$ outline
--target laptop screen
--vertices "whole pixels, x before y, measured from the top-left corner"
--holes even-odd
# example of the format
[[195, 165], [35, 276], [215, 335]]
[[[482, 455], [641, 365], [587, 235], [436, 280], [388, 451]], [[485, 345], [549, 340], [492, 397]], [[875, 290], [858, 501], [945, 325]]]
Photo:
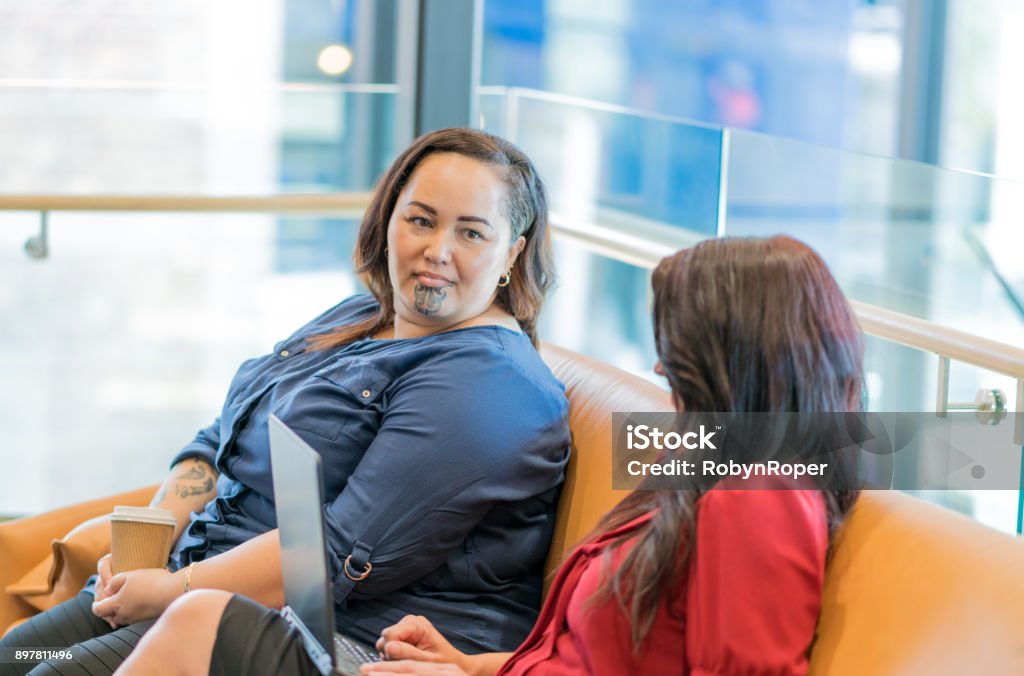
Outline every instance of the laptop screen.
[[334, 612], [330, 585], [322, 510], [323, 502], [322, 474], [320, 456], [276, 416], [270, 415], [268, 420], [274, 495], [281, 550], [281, 562], [286, 603], [304, 624], [329, 655], [333, 656]]

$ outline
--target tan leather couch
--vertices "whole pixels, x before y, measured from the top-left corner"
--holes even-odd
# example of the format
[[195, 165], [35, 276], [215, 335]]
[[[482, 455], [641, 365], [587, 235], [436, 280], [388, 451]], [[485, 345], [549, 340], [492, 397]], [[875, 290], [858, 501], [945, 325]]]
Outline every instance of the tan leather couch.
[[105, 516], [111, 513], [114, 505], [147, 505], [156, 491], [156, 485], [75, 505], [30, 517], [0, 523], [0, 632], [37, 612], [69, 598], [80, 590], [88, 576], [94, 573], [98, 556], [108, 552], [110, 547], [110, 531]]
[[[1024, 541], [1001, 534], [957, 514], [896, 492], [870, 492], [863, 494], [840, 535], [824, 588], [823, 611], [811, 657], [812, 674], [1024, 674]], [[562, 497], [549, 565], [555, 567], [563, 552], [590, 530], [600, 516], [624, 496], [611, 489], [611, 416], [612, 411], [669, 410], [669, 395], [655, 385], [611, 367], [551, 346], [544, 346], [544, 358], [567, 388], [574, 451]], [[48, 577], [39, 562], [51, 549], [50, 538], [59, 537], [83, 519], [109, 512], [113, 504], [146, 504], [156, 487], [0, 525], [0, 583], [8, 585], [36, 566], [35, 586]], [[0, 628], [35, 611], [22, 597], [0, 593]], [[88, 570], [69, 571], [65, 565], [50, 596], [35, 595], [36, 606], [77, 589]], [[87, 525], [99, 545], [103, 523]]]

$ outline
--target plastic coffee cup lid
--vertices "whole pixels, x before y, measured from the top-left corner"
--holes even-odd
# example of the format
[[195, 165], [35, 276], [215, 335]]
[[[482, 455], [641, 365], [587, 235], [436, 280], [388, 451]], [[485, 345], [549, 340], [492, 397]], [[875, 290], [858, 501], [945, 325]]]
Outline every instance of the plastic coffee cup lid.
[[111, 516], [111, 521], [130, 521], [150, 523], [164, 525], [176, 525], [176, 520], [173, 513], [169, 510], [157, 508], [122, 506], [115, 506], [113, 514]]

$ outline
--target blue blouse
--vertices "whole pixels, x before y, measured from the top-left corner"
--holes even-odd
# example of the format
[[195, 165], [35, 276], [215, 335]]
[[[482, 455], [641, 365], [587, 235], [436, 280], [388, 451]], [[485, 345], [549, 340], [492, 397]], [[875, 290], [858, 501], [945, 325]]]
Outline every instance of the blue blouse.
[[[553, 528], [555, 507], [569, 448], [565, 392], [524, 334], [496, 326], [471, 327], [412, 339], [359, 340], [337, 349], [309, 350], [305, 339], [369, 317], [380, 307], [371, 295], [347, 298], [274, 347], [274, 353], [244, 362], [233, 378], [220, 418], [201, 432], [172, 461], [201, 457], [218, 469], [217, 495], [191, 522], [172, 552], [172, 569], [215, 555], [276, 527], [266, 418], [273, 412], [317, 450], [323, 459], [326, 504], [324, 510], [338, 629], [368, 642], [407, 613], [427, 615], [461, 650], [504, 651], [514, 649], [532, 628], [540, 601], [542, 570]], [[350, 554], [355, 571], [369, 560], [373, 572], [356, 584], [342, 573], [342, 563]]]

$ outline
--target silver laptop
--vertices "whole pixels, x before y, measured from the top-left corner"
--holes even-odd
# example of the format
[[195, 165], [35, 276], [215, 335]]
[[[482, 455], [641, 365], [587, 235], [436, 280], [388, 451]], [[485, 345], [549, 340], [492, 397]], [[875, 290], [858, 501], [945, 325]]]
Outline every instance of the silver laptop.
[[270, 415], [268, 421], [274, 495], [281, 550], [281, 560], [286, 606], [281, 610], [285, 619], [299, 630], [309, 654], [322, 674], [341, 674], [358, 676], [360, 664], [379, 661], [380, 657], [374, 648], [335, 632], [334, 607], [329, 576], [323, 516], [323, 479], [320, 456], [276, 416]]

